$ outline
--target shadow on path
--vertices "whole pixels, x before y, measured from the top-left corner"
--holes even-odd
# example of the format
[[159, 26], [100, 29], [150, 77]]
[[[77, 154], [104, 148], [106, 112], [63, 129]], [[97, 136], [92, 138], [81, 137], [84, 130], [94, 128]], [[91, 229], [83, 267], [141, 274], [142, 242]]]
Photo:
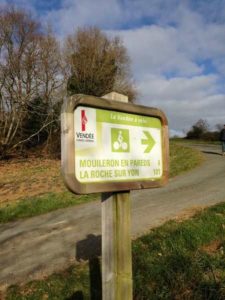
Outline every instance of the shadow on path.
[[[89, 266], [90, 288], [90, 299], [93, 300], [101, 300], [102, 298], [101, 270], [100, 261], [100, 259], [99, 258], [101, 254], [101, 235], [95, 236], [97, 235], [89, 234], [86, 239], [77, 242], [76, 247], [76, 260], [79, 261], [84, 260], [89, 262]], [[67, 300], [77, 300], [84, 299], [83, 296], [82, 291], [80, 295], [75, 295], [76, 293], [69, 299]]]
[[75, 292], [71, 297], [64, 299], [67, 300], [84, 300], [84, 297], [82, 291], [79, 291]]
[[222, 156], [221, 153], [210, 151], [201, 151], [206, 154], [210, 154]]

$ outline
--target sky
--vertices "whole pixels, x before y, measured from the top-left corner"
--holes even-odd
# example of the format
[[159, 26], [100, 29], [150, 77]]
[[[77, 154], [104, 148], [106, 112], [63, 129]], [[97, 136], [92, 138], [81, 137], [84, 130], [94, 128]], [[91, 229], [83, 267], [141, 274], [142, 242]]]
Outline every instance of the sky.
[[0, 0], [0, 4], [14, 4], [18, 7], [28, 10], [44, 24], [50, 24], [59, 40], [63, 40], [67, 35], [73, 33], [78, 26], [96, 26], [111, 36], [117, 35], [121, 37], [131, 59], [131, 64], [134, 81], [139, 93], [137, 103], [142, 105], [160, 108], [167, 115], [171, 135], [183, 135], [200, 119], [206, 120], [213, 131], [216, 124], [225, 124], [225, 0]]

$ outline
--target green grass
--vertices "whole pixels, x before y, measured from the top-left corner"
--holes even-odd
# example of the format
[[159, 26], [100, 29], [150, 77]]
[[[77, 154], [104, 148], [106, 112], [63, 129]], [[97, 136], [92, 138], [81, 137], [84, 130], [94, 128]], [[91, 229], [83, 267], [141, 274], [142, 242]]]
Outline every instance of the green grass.
[[[193, 217], [183, 222], [169, 221], [162, 226], [154, 229], [148, 234], [140, 238], [133, 242], [133, 292], [135, 300], [147, 300], [151, 299], [164, 300], [220, 300], [225, 299], [225, 203], [223, 203], [201, 211]], [[67, 299], [101, 299], [101, 292], [99, 268], [98, 262], [89, 261], [91, 262], [72, 266], [64, 272], [54, 274], [43, 280], [32, 281], [22, 286], [15, 285], [10, 287], [7, 291], [6, 300], [50, 299], [48, 300]]]
[[6, 300], [34, 300], [49, 299], [60, 300], [65, 299], [69, 300], [76, 299], [89, 299], [89, 282], [88, 265], [84, 264], [74, 267], [74, 266], [69, 268], [63, 272], [49, 276], [46, 280], [39, 280], [30, 282], [21, 288], [15, 285], [11, 286], [8, 290]]
[[171, 141], [170, 144], [170, 177], [173, 177], [178, 175], [184, 172], [186, 172], [196, 167], [201, 164], [204, 160], [202, 153], [192, 148], [183, 146]]
[[219, 141], [210, 141], [198, 139], [195, 139], [191, 140], [193, 139], [179, 138], [171, 138], [170, 141], [178, 143], [193, 145], [193, 144], [202, 145], [206, 145], [204, 144], [211, 145], [219, 145], [222, 143]]
[[0, 209], [0, 222], [3, 223], [16, 220], [20, 218], [25, 218], [35, 216], [49, 212], [57, 209], [64, 208], [75, 205], [78, 205], [87, 202], [96, 200], [99, 198], [99, 194], [79, 195], [75, 195], [69, 192], [62, 192], [60, 193], [50, 193], [44, 194], [40, 196], [27, 198], [22, 200], [17, 203], [9, 205]]
[[[69, 192], [59, 193], [48, 193], [38, 196], [21, 199], [17, 202], [13, 204], [10, 204], [4, 207], [0, 208], [0, 223], [8, 222], [23, 218], [26, 218], [42, 214], [61, 208], [72, 206], [94, 200], [98, 199], [99, 195], [86, 195], [78, 196], [73, 194]], [[203, 161], [203, 157], [201, 153], [196, 150], [186, 147], [177, 144], [171, 141], [170, 146], [170, 177], [172, 177], [192, 169], [197, 166]], [[47, 169], [46, 167], [46, 177], [47, 175]], [[44, 168], [40, 170], [42, 171], [45, 170]]]
[[[134, 270], [134, 289], [135, 299], [216, 299], [225, 299], [225, 257], [224, 253], [225, 249], [225, 205], [224, 203], [208, 209], [200, 213], [193, 218], [182, 223], [178, 223], [174, 221], [169, 222], [163, 226], [154, 230], [149, 234], [140, 238], [135, 242], [133, 250]], [[212, 249], [208, 252], [203, 249], [210, 245]]]

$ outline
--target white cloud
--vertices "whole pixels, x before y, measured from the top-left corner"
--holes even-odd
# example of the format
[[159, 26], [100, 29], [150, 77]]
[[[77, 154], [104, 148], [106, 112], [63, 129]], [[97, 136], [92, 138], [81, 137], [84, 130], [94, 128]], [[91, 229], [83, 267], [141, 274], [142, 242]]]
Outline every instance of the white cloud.
[[116, 32], [113, 33], [121, 35], [132, 59], [134, 72], [139, 77], [148, 74], [175, 73], [181, 75], [186, 75], [188, 76], [198, 74], [202, 72], [202, 68], [195, 63], [187, 52], [180, 49], [180, 33], [178, 29], [171, 27], [166, 27], [152, 26], [143, 27], [135, 30]]
[[217, 93], [217, 77], [212, 75], [207, 76], [196, 76], [192, 78], [175, 78], [167, 79], [164, 77], [151, 77], [147, 78], [140, 83], [139, 89], [143, 92], [139, 100], [142, 105], [157, 107], [163, 110], [167, 115], [171, 129], [182, 131], [183, 130], [187, 130], [200, 118], [207, 120], [212, 127], [218, 123], [224, 123], [225, 113], [225, 95], [223, 94]]
[[193, 95], [198, 98], [202, 98], [208, 95], [213, 95], [216, 91], [216, 84], [217, 76], [213, 75], [206, 76], [197, 76], [189, 78], [179, 77], [168, 79], [164, 77], [148, 76], [139, 84], [140, 88], [144, 94], [148, 94], [153, 98], [162, 98], [162, 100], [167, 100], [180, 101], [181, 98], [186, 101], [193, 97]]
[[224, 86], [225, 78], [225, 45], [224, 40], [225, 24], [220, 24], [206, 23], [201, 16], [183, 7], [179, 9], [180, 15], [177, 19], [176, 27], [167, 24], [163, 25], [150, 25], [135, 29], [119, 31], [114, 31], [115, 34], [121, 35], [130, 54], [133, 64], [133, 69], [139, 90], [141, 93], [139, 101], [145, 105], [159, 107], [164, 110], [169, 119], [170, 125], [172, 130], [187, 130], [200, 118], [207, 119], [212, 128], [216, 123], [224, 123], [225, 117], [225, 90]]
[[[79, 26], [96, 25], [111, 34], [121, 35], [131, 58], [134, 77], [140, 92], [140, 102], [145, 105], [158, 106], [166, 112], [172, 130], [178, 130], [187, 129], [200, 118], [206, 118], [211, 125], [225, 122], [225, 37], [225, 0], [204, 1], [206, 0], [187, 0], [183, 1], [177, 0], [106, 0], [62, 0], [60, 8], [56, 10], [52, 9], [40, 16], [41, 22], [51, 22], [57, 34], [60, 39], [73, 32], [75, 28]], [[13, 0], [16, 4], [29, 7], [29, 9], [35, 11], [35, 0], [28, 1], [24, 0]]]
[[[136, 72], [149, 73], [173, 72], [182, 76], [185, 75], [194, 75], [202, 73], [204, 69], [200, 62], [207, 59], [211, 60], [215, 68], [219, 68], [221, 60], [225, 62], [225, 46], [224, 39], [225, 25], [204, 24], [199, 21], [195, 23], [190, 17], [189, 23], [185, 22], [179, 27], [173, 27], [169, 26], [165, 27], [153, 25], [143, 27], [133, 30], [114, 31], [114, 34], [118, 34], [122, 36], [133, 60], [134, 65], [134, 69]], [[221, 73], [224, 69], [220, 68]]]
[[52, 23], [59, 36], [64, 36], [73, 32], [75, 28], [89, 25], [102, 27], [109, 28], [118, 22], [120, 23], [120, 19], [122, 18], [122, 11], [118, 0], [111, 0], [107, 1], [103, 0], [97, 0], [93, 1], [89, 0], [76, 1], [72, 0], [67, 0], [62, 2], [62, 6], [59, 10], [55, 11], [50, 11], [44, 18]]
[[187, 134], [183, 131], [176, 130], [170, 129], [169, 132], [169, 136], [173, 138], [174, 137], [185, 137], [186, 135]]

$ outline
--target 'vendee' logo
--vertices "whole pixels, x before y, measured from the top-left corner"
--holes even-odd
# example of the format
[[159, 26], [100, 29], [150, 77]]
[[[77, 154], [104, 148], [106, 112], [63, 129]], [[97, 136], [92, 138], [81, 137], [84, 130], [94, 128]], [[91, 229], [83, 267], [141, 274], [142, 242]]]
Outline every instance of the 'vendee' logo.
[[80, 112], [80, 124], [81, 132], [76, 132], [76, 141], [85, 142], [94, 142], [94, 133], [90, 132], [85, 132], [87, 131], [89, 126], [88, 125], [88, 119], [86, 113], [86, 112], [83, 108]]
[[94, 139], [94, 133], [88, 133], [76, 132], [77, 140], [78, 141], [84, 141], [84, 139], [87, 139], [87, 141], [93, 141]]
[[88, 121], [87, 116], [86, 118], [85, 110], [81, 110], [81, 129], [82, 131], [86, 131], [86, 124]]

